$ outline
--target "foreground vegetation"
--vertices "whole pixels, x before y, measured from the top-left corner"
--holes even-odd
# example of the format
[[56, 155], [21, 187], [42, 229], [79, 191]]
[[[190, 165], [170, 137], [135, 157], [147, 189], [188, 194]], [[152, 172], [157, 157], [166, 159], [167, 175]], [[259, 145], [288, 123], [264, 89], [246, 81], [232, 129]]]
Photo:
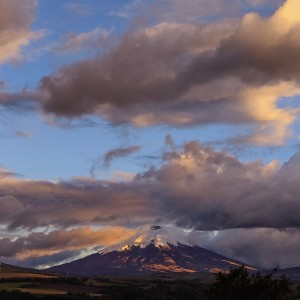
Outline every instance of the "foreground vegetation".
[[45, 300], [49, 299], [54, 300], [83, 300], [92, 299], [115, 300], [151, 300], [153, 299], [166, 300], [170, 299], [175, 300], [201, 300], [249, 300], [275, 300], [300, 299], [297, 285], [293, 284], [285, 277], [273, 278], [273, 274], [263, 275], [259, 273], [255, 274], [250, 274], [243, 266], [228, 273], [219, 273], [213, 278], [202, 277], [185, 279], [180, 279], [172, 277], [166, 277], [141, 279], [131, 278], [92, 278], [58, 277], [44, 276], [32, 278], [14, 278], [8, 277], [4, 278], [0, 278], [0, 300], [32, 300], [36, 299]]
[[271, 274], [263, 275], [258, 272], [254, 274], [250, 274], [246, 268], [241, 267], [233, 270], [228, 273], [218, 273], [216, 276], [216, 281], [210, 286], [207, 294], [209, 300], [237, 300], [241, 299], [246, 300], [277, 300], [296, 299], [292, 295], [292, 282], [284, 276], [277, 278], [273, 278], [274, 273], [276, 273], [276, 269]]

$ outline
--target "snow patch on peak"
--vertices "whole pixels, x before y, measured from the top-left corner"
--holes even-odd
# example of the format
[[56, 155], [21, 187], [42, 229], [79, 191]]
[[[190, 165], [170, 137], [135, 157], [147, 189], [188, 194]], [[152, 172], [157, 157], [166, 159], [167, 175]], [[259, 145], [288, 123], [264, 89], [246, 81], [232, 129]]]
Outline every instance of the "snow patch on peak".
[[151, 226], [147, 225], [138, 230], [136, 235], [121, 244], [106, 248], [98, 253], [103, 254], [108, 252], [117, 251], [121, 252], [130, 250], [133, 247], [137, 247], [144, 248], [151, 244], [159, 248], [170, 248], [171, 245], [176, 246], [180, 245], [180, 244], [184, 245], [193, 246], [182, 238], [185, 236], [177, 231], [179, 230], [173, 227], [167, 226], [163, 228], [161, 226], [155, 225]]

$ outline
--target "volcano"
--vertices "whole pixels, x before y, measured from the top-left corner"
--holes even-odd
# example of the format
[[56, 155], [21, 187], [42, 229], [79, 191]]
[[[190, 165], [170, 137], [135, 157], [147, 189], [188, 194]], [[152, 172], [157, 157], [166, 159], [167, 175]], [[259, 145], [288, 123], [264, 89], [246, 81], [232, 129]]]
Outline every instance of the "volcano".
[[49, 268], [48, 271], [72, 275], [91, 276], [104, 276], [108, 275], [129, 276], [146, 274], [165, 273], [215, 273], [221, 271], [227, 271], [235, 267], [244, 265], [250, 270], [258, 270], [254, 267], [246, 264], [223, 256], [205, 249], [188, 243], [183, 241], [178, 241], [176, 237], [160, 226], [155, 225], [142, 228], [134, 237], [124, 243], [107, 248], [99, 252], [78, 260]]

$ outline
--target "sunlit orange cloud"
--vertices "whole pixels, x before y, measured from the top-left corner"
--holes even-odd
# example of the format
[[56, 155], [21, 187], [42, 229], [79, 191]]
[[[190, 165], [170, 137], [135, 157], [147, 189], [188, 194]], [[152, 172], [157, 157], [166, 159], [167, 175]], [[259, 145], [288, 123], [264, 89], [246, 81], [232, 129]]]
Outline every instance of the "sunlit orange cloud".
[[94, 230], [89, 227], [84, 227], [68, 230], [57, 230], [47, 233], [32, 233], [27, 236], [21, 238], [14, 241], [16, 247], [20, 247], [16, 254], [17, 259], [23, 260], [29, 257], [38, 257], [52, 255], [64, 251], [71, 251], [83, 249], [87, 249], [93, 247], [98, 247], [98, 248], [110, 246], [121, 242], [136, 234], [136, 230], [120, 227], [108, 227], [96, 230]]
[[241, 97], [243, 101], [244, 108], [249, 110], [249, 114], [258, 121], [257, 128], [248, 138], [251, 144], [281, 146], [291, 134], [290, 126], [296, 118], [296, 114], [298, 113], [299, 109], [291, 109], [287, 108], [283, 109], [277, 107], [277, 102], [283, 97], [292, 97], [300, 94], [300, 87], [293, 83], [283, 82], [275, 85], [259, 87], [260, 88], [249, 88], [242, 92], [241, 93]]

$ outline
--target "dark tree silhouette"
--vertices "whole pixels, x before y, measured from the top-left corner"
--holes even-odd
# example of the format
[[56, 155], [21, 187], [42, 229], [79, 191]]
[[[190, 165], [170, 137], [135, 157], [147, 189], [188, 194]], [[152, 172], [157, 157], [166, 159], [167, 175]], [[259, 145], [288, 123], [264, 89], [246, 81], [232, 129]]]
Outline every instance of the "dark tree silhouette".
[[216, 274], [216, 281], [211, 286], [208, 291], [208, 299], [212, 300], [281, 300], [292, 299], [290, 298], [291, 290], [291, 284], [290, 280], [283, 276], [277, 278], [273, 278], [274, 272], [267, 275], [263, 275], [259, 272], [251, 275], [245, 267], [243, 266], [232, 270], [228, 273], [221, 273]]

